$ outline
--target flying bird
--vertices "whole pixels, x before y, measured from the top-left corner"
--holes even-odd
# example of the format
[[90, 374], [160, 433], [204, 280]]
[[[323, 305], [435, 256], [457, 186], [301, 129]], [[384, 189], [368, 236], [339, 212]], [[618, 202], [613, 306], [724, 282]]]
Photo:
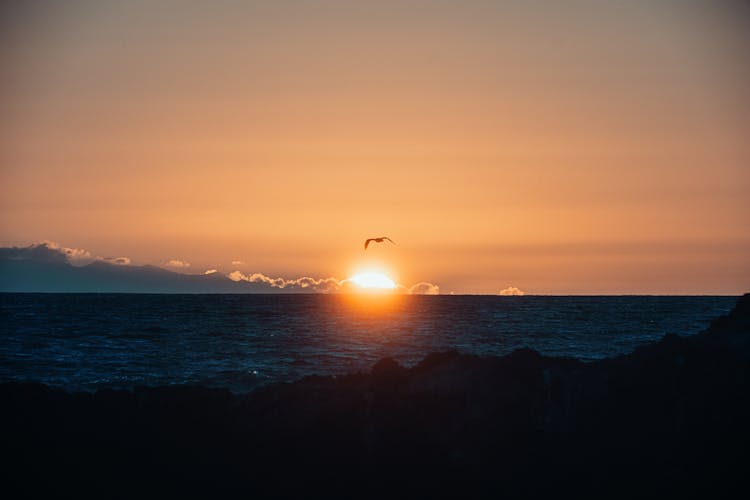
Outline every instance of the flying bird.
[[364, 249], [366, 250], [371, 242], [373, 241], [377, 243], [381, 243], [385, 241], [386, 240], [390, 242], [395, 245], [395, 242], [389, 238], [384, 236], [385, 237], [372, 238], [366, 239], [364, 245]]

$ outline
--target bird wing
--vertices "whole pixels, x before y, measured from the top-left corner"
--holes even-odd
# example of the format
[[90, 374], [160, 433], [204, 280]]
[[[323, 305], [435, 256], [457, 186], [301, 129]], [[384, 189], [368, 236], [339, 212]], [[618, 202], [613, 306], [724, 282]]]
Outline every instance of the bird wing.
[[395, 245], [395, 242], [389, 238], [387, 237], [383, 237], [383, 239], [387, 240], [393, 244]]
[[373, 239], [366, 239], [365, 244], [364, 242], [364, 247], [365, 251], [367, 249], [369, 244], [372, 240]]

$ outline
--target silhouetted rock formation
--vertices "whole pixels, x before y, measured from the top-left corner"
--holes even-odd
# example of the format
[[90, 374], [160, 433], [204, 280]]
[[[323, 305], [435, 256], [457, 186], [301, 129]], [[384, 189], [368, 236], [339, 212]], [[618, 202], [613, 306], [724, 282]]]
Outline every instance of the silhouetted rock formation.
[[223, 495], [377, 497], [533, 497], [571, 495], [602, 498], [655, 496], [716, 498], [747, 490], [750, 408], [750, 295], [743, 296], [731, 314], [716, 320], [707, 332], [688, 337], [668, 336], [629, 355], [593, 363], [542, 356], [526, 348], [496, 359], [450, 352], [431, 354], [413, 368], [405, 368], [389, 358], [379, 361], [369, 373], [338, 377], [309, 377], [292, 384], [275, 384], [244, 395], [196, 387], [169, 387], [71, 394], [36, 384], [5, 384], [0, 386], [4, 454], [3, 485], [33, 496], [58, 496], [62, 493], [107, 497], [178, 496], [214, 497]]

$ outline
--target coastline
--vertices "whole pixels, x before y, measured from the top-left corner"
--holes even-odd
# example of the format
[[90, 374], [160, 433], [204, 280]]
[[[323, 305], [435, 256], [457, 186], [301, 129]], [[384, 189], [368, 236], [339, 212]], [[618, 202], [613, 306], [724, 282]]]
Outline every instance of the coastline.
[[4, 470], [6, 487], [30, 497], [60, 495], [123, 497], [144, 496], [226, 496], [238, 494], [299, 497], [321, 496], [354, 498], [405, 495], [416, 497], [539, 497], [565, 493], [589, 496], [669, 495], [720, 497], [742, 489], [748, 464], [750, 404], [750, 295], [745, 294], [730, 314], [716, 319], [707, 331], [687, 337], [672, 335], [621, 357], [586, 363], [568, 358], [549, 358], [525, 348], [502, 357], [479, 357], [453, 351], [429, 354], [416, 366], [406, 369], [391, 359], [377, 361], [370, 373], [334, 377], [310, 376], [293, 383], [277, 383], [238, 396], [225, 389], [178, 386], [74, 394], [33, 383], [0, 384], [5, 453], [12, 465]]

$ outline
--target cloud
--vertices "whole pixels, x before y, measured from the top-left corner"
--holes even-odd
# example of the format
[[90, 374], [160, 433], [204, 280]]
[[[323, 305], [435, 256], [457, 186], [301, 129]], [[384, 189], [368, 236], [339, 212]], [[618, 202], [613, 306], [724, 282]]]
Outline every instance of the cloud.
[[271, 278], [261, 273], [254, 273], [250, 275], [246, 275], [240, 271], [233, 271], [227, 276], [234, 281], [245, 281], [254, 283], [258, 282], [267, 284], [273, 287], [282, 288], [286, 287], [286, 281], [282, 278]]
[[163, 264], [165, 267], [169, 267], [177, 269], [181, 269], [185, 268], [190, 267], [191, 264], [189, 262], [173, 259], [168, 261]]
[[240, 260], [235, 260], [230, 263], [233, 265], [243, 265], [246, 263]]
[[505, 296], [520, 296], [525, 295], [525, 292], [514, 286], [509, 286], [497, 293], [500, 295]]
[[275, 288], [283, 289], [288, 288], [298, 288], [319, 293], [334, 293], [340, 291], [343, 282], [333, 277], [316, 279], [317, 278], [305, 277], [288, 280], [280, 277], [272, 278], [261, 273], [245, 274], [240, 271], [233, 271], [227, 276], [234, 281], [245, 281], [255, 283], [263, 283]]
[[307, 277], [303, 277], [292, 281], [293, 284], [304, 289], [308, 289], [321, 293], [334, 293], [340, 291], [342, 283], [337, 279], [333, 277], [318, 279]]
[[66, 247], [55, 242], [45, 240], [25, 247], [8, 247], [0, 248], [0, 257], [12, 260], [29, 260], [39, 262], [49, 262], [66, 263], [78, 266], [85, 265], [97, 260], [114, 264], [125, 265], [130, 263], [130, 259], [126, 257], [106, 258], [94, 255], [87, 250], [78, 248]]
[[440, 294], [439, 286], [428, 282], [421, 282], [411, 286], [408, 290], [408, 294], [429, 295], [436, 295]]
[[117, 265], [128, 265], [132, 262], [129, 258], [125, 257], [108, 257], [100, 259], [105, 262]]
[[34, 244], [24, 247], [5, 247], [0, 250], [0, 255], [3, 259], [42, 262], [49, 262], [68, 263], [67, 255], [59, 250], [59, 246], [53, 247], [46, 242], [42, 243]]
[[[126, 266], [131, 265], [131, 260], [127, 257], [105, 257], [97, 256], [84, 249], [66, 247], [52, 241], [44, 241], [24, 247], [0, 247], [0, 259], [15, 260], [32, 260], [38, 262], [51, 262], [72, 264], [81, 266], [94, 261], [99, 261], [114, 265]], [[360, 291], [360, 288], [347, 279], [341, 280], [335, 277], [317, 278], [306, 276], [294, 279], [287, 279], [280, 277], [273, 278], [261, 273], [245, 274], [237, 269], [226, 276], [232, 280], [266, 284], [273, 288], [293, 290], [314, 293], [343, 293]], [[441, 292], [437, 285], [427, 282], [421, 282], [409, 287], [400, 284], [396, 286], [395, 293], [406, 294], [435, 295]], [[171, 268], [177, 270], [192, 267], [189, 262], [173, 259], [162, 264], [163, 267]], [[519, 290], [510, 286], [500, 294], [524, 294]], [[219, 273], [219, 269], [208, 269], [202, 273], [206, 275]], [[235, 265], [243, 261], [232, 261]], [[512, 289], [517, 293], [509, 293]]]
[[84, 264], [92, 262], [92, 261], [100, 258], [94, 256], [88, 251], [84, 249], [65, 247], [57, 243], [46, 240], [36, 245], [31, 245], [31, 247], [37, 246], [38, 247], [43, 246], [50, 250], [56, 251], [64, 255], [68, 262], [75, 264]]
[[91, 255], [88, 251], [82, 249], [70, 248], [61, 248], [60, 250], [66, 255], [67, 259], [71, 262], [79, 263], [95, 261], [95, 257]]
[[[255, 283], [263, 283], [275, 288], [283, 289], [290, 288], [300, 289], [311, 292], [320, 293], [334, 293], [353, 292], [360, 289], [350, 279], [340, 280], [334, 277], [322, 278], [303, 277], [295, 279], [273, 278], [260, 273], [246, 274], [237, 270], [229, 273], [228, 277], [234, 281], [245, 281]], [[397, 293], [419, 295], [435, 295], [439, 294], [439, 286], [428, 282], [421, 282], [409, 287], [402, 285], [397, 285], [395, 292]]]

